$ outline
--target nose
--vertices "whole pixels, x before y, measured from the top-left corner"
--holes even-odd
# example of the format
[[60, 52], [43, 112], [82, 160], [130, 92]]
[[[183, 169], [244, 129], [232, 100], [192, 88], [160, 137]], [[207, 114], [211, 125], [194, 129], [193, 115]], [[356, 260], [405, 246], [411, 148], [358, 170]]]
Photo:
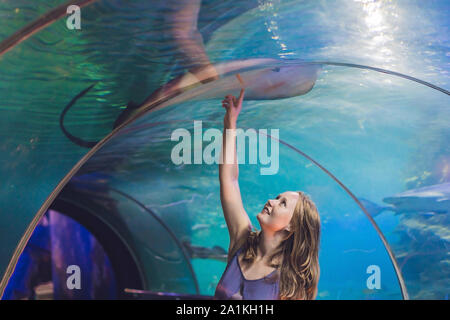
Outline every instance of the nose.
[[271, 207], [273, 207], [273, 206], [275, 202], [275, 200], [269, 200], [268, 202]]

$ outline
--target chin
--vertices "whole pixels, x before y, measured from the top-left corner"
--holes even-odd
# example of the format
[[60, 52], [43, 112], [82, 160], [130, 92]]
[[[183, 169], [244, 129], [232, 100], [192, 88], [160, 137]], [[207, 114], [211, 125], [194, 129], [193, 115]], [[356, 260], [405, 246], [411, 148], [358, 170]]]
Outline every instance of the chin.
[[261, 227], [262, 224], [263, 216], [263, 214], [262, 213], [258, 213], [256, 217]]
[[263, 226], [267, 224], [266, 222], [265, 224], [264, 214], [261, 213], [257, 215], [257, 219], [261, 228], [261, 230]]

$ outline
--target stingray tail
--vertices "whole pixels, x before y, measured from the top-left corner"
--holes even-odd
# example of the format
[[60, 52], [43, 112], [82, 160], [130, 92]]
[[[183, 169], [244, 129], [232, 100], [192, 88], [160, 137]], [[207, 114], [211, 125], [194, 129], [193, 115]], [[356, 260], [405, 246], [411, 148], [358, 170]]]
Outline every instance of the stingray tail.
[[[73, 135], [69, 132], [67, 130], [64, 126], [64, 118], [66, 114], [69, 110], [77, 101], [79, 99], [88, 93], [95, 85], [94, 83], [88, 87], [75, 96], [65, 107], [61, 113], [60, 118], [60, 125], [61, 129], [66, 136], [68, 138], [74, 143], [82, 147], [91, 148], [95, 146], [99, 141], [87, 141]], [[121, 124], [130, 117], [135, 110], [139, 108], [139, 105], [134, 103], [130, 101], [125, 109], [117, 118], [114, 123], [113, 128], [114, 129]]]
[[135, 103], [132, 101], [130, 101], [126, 107], [120, 114], [116, 119], [114, 123], [113, 128], [114, 129], [120, 125], [124, 122], [129, 118], [130, 118], [133, 113], [140, 107], [140, 105]]
[[61, 112], [59, 121], [61, 129], [68, 139], [69, 139], [74, 143], [82, 147], [88, 148], [92, 148], [94, 146], [99, 142], [97, 141], [87, 141], [77, 137], [68, 132], [64, 126], [64, 118], [69, 109], [76, 103], [76, 101], [82, 97], [95, 86], [95, 83], [94, 83], [82, 91], [71, 100], [65, 107], [62, 112]]

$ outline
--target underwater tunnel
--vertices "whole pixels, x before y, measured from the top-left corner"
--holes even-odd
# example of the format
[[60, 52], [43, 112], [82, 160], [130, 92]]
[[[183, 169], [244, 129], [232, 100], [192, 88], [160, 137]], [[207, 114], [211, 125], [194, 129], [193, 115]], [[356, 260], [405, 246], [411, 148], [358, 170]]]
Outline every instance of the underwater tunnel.
[[[291, 0], [187, 1], [153, 1], [68, 1], [45, 0], [38, 4], [28, 1], [0, 3], [0, 57], [0, 176], [2, 180], [0, 214], [0, 293], [3, 299], [112, 299], [211, 298], [227, 263], [228, 233], [220, 204], [217, 153], [212, 152], [215, 134], [223, 129], [224, 112], [220, 102], [226, 94], [238, 95], [244, 85], [247, 91], [238, 125], [256, 139], [258, 147], [253, 155], [251, 141], [244, 139], [243, 160], [239, 167], [239, 181], [244, 205], [254, 226], [258, 226], [256, 216], [267, 200], [286, 190], [302, 190], [312, 197], [321, 216], [320, 276], [318, 299], [447, 299], [450, 288], [449, 244], [450, 176], [450, 132], [448, 39], [448, 2], [436, 1], [421, 5], [420, 1], [297, 1]], [[192, 146], [188, 164], [174, 161], [173, 154], [179, 140], [173, 136], [181, 131]], [[207, 57], [218, 74], [212, 79], [185, 77], [187, 70], [195, 70]], [[67, 290], [66, 282], [68, 266], [80, 266], [83, 290]], [[78, 4], [81, 14], [81, 29], [68, 28], [66, 7]], [[177, 22], [192, 18], [189, 8], [196, 14], [188, 40], [176, 32]], [[177, 85], [177, 90], [161, 90], [166, 83]], [[374, 269], [382, 278], [372, 283]]]

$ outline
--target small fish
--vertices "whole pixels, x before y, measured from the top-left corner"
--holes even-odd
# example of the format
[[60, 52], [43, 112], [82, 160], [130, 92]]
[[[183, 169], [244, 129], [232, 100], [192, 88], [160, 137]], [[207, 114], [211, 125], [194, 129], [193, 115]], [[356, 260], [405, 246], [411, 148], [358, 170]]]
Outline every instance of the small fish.
[[192, 229], [193, 231], [200, 230], [208, 229], [210, 226], [206, 224], [194, 224], [196, 225], [192, 226]]

